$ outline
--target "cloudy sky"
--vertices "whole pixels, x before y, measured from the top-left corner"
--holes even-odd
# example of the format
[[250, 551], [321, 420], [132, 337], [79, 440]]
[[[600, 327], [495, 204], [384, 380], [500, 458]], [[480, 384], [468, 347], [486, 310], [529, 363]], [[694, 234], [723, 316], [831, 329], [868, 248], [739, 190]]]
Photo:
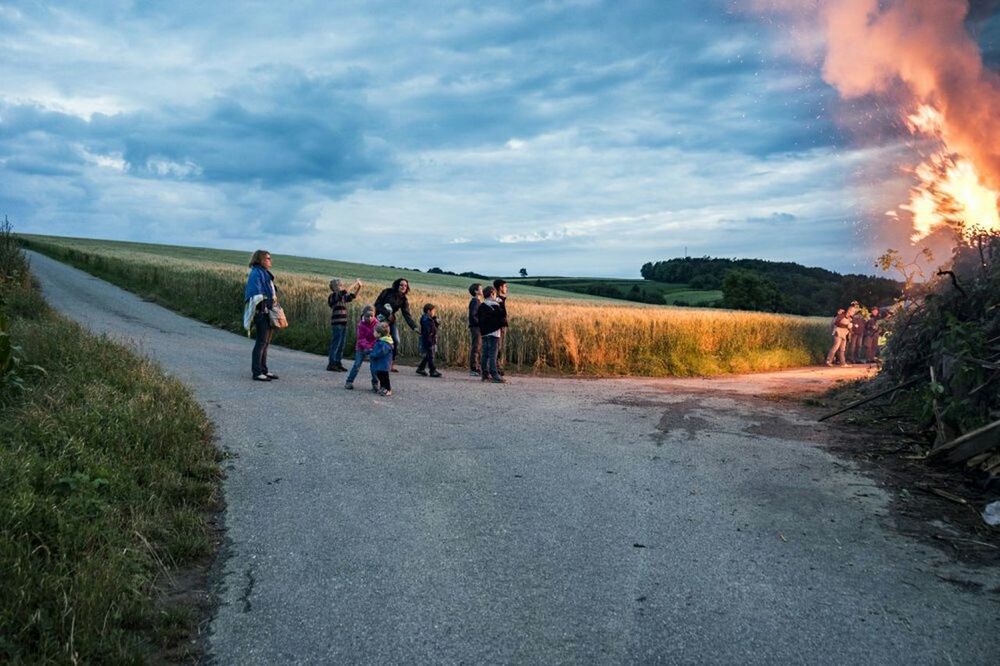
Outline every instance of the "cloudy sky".
[[[816, 68], [791, 57], [780, 26], [716, 0], [457, 2], [4, 2], [0, 2], [0, 207], [19, 231], [292, 253], [379, 264], [499, 273], [634, 276], [643, 262], [683, 255], [747, 256], [796, 261], [846, 271], [871, 271], [873, 211], [889, 209], [904, 189], [897, 175], [872, 168], [903, 147], [893, 141], [862, 143], [843, 129], [845, 112]], [[987, 16], [979, 38], [992, 62], [1000, 20]]]

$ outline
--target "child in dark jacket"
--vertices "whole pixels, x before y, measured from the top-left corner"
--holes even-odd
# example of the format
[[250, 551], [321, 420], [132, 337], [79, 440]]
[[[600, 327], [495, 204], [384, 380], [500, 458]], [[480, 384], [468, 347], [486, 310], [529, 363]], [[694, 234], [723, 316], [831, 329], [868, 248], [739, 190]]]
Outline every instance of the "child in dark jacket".
[[507, 322], [502, 304], [496, 298], [496, 288], [488, 286], [483, 291], [485, 299], [480, 305], [478, 311], [478, 322], [483, 344], [481, 363], [482, 381], [491, 381], [495, 383], [506, 383], [500, 374], [497, 363], [498, 351], [501, 335], [501, 331]]
[[392, 364], [393, 350], [393, 342], [388, 324], [380, 321], [375, 330], [379, 338], [375, 344], [369, 356], [371, 368], [378, 380], [380, 387], [377, 391], [384, 396], [392, 396], [389, 372]]
[[478, 308], [483, 299], [483, 289], [479, 283], [473, 283], [468, 289], [471, 298], [470, 299], [468, 309], [468, 324], [470, 336], [469, 369], [471, 376], [480, 376], [480, 359], [482, 343], [482, 336], [479, 329], [478, 320]]
[[436, 308], [432, 303], [424, 304], [423, 313], [420, 322], [420, 347], [423, 357], [416, 371], [418, 375], [427, 376], [430, 370], [429, 377], [442, 377], [441, 373], [437, 371], [435, 364], [435, 356], [437, 348], [437, 336], [439, 321], [436, 315]]

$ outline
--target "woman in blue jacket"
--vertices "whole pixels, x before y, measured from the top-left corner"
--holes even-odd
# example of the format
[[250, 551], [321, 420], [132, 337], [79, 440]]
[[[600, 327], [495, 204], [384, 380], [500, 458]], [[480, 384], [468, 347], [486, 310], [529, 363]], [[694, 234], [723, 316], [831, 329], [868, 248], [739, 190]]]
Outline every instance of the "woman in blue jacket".
[[252, 353], [252, 379], [258, 381], [270, 381], [279, 379], [277, 375], [270, 372], [267, 366], [267, 352], [273, 333], [270, 318], [270, 312], [275, 300], [274, 277], [270, 270], [272, 261], [270, 253], [264, 250], [256, 250], [250, 259], [250, 270], [245, 290], [244, 326], [249, 331], [252, 324], [256, 329], [255, 343]]

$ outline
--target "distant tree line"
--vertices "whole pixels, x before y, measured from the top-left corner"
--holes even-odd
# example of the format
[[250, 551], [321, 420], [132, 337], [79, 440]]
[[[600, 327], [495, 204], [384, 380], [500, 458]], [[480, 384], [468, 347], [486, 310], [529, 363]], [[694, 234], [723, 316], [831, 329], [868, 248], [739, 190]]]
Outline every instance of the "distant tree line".
[[869, 306], [889, 304], [901, 293], [902, 284], [891, 279], [854, 274], [843, 275], [822, 268], [808, 267], [792, 262], [776, 262], [757, 259], [695, 258], [687, 257], [647, 263], [641, 267], [641, 276], [647, 280], [668, 283], [685, 283], [692, 289], [723, 290], [721, 307], [807, 315], [830, 315], [855, 300]]
[[444, 270], [438, 267], [432, 267], [427, 270], [427, 274], [438, 274], [459, 276], [482, 280], [489, 280], [493, 278], [487, 276], [469, 271], [459, 273]]

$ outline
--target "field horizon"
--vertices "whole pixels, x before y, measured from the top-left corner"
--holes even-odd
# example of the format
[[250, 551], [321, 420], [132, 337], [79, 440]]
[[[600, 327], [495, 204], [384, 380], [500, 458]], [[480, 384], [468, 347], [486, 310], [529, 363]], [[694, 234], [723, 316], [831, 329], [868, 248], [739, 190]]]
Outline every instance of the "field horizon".
[[[636, 303], [535, 286], [511, 279], [509, 308], [512, 324], [504, 354], [508, 366], [520, 371], [590, 376], [693, 376], [772, 370], [816, 363], [826, 349], [829, 332], [827, 318]], [[25, 246], [94, 274], [184, 314], [228, 330], [246, 334], [242, 329], [242, 295], [250, 252], [129, 242], [19, 234]], [[293, 325], [277, 333], [276, 344], [324, 355], [329, 338], [328, 282], [332, 276], [365, 281], [358, 299], [351, 304], [347, 357], [353, 353], [353, 325], [363, 304], [373, 302], [379, 291], [401, 276], [411, 282], [410, 310], [416, 320], [425, 301], [437, 304], [441, 325], [439, 340], [441, 365], [464, 366], [468, 358], [467, 289], [473, 278], [349, 262], [273, 254], [279, 298]], [[417, 358], [418, 339], [402, 323], [400, 353], [403, 358]]]
[[[466, 290], [473, 282], [488, 283], [486, 279], [453, 274], [455, 271], [433, 272], [429, 269], [360, 263], [328, 258], [271, 252], [277, 271], [351, 279], [361, 277], [371, 280], [405, 278], [413, 284]], [[534, 285], [538, 281], [564, 283], [575, 285], [601, 284], [628, 287], [642, 284], [657, 293], [674, 294], [692, 299], [691, 308], [721, 299], [721, 291], [691, 289], [687, 285], [662, 283], [643, 279], [636, 270], [636, 277], [614, 277], [586, 275], [490, 275], [489, 280], [504, 279], [520, 293], [533, 296], [563, 299], [605, 300], [640, 305], [661, 305], [660, 303], [642, 303], [620, 296], [587, 293], [573, 289]], [[19, 233], [17, 235], [30, 241], [63, 243], [71, 240], [80, 250], [89, 247], [107, 249], [109, 244], [134, 251], [182, 259], [217, 262], [229, 265], [246, 266], [253, 250], [237, 250], [177, 244], [162, 244], [134, 241], [41, 234]], [[662, 305], [670, 306], [672, 302], [664, 301]]]

